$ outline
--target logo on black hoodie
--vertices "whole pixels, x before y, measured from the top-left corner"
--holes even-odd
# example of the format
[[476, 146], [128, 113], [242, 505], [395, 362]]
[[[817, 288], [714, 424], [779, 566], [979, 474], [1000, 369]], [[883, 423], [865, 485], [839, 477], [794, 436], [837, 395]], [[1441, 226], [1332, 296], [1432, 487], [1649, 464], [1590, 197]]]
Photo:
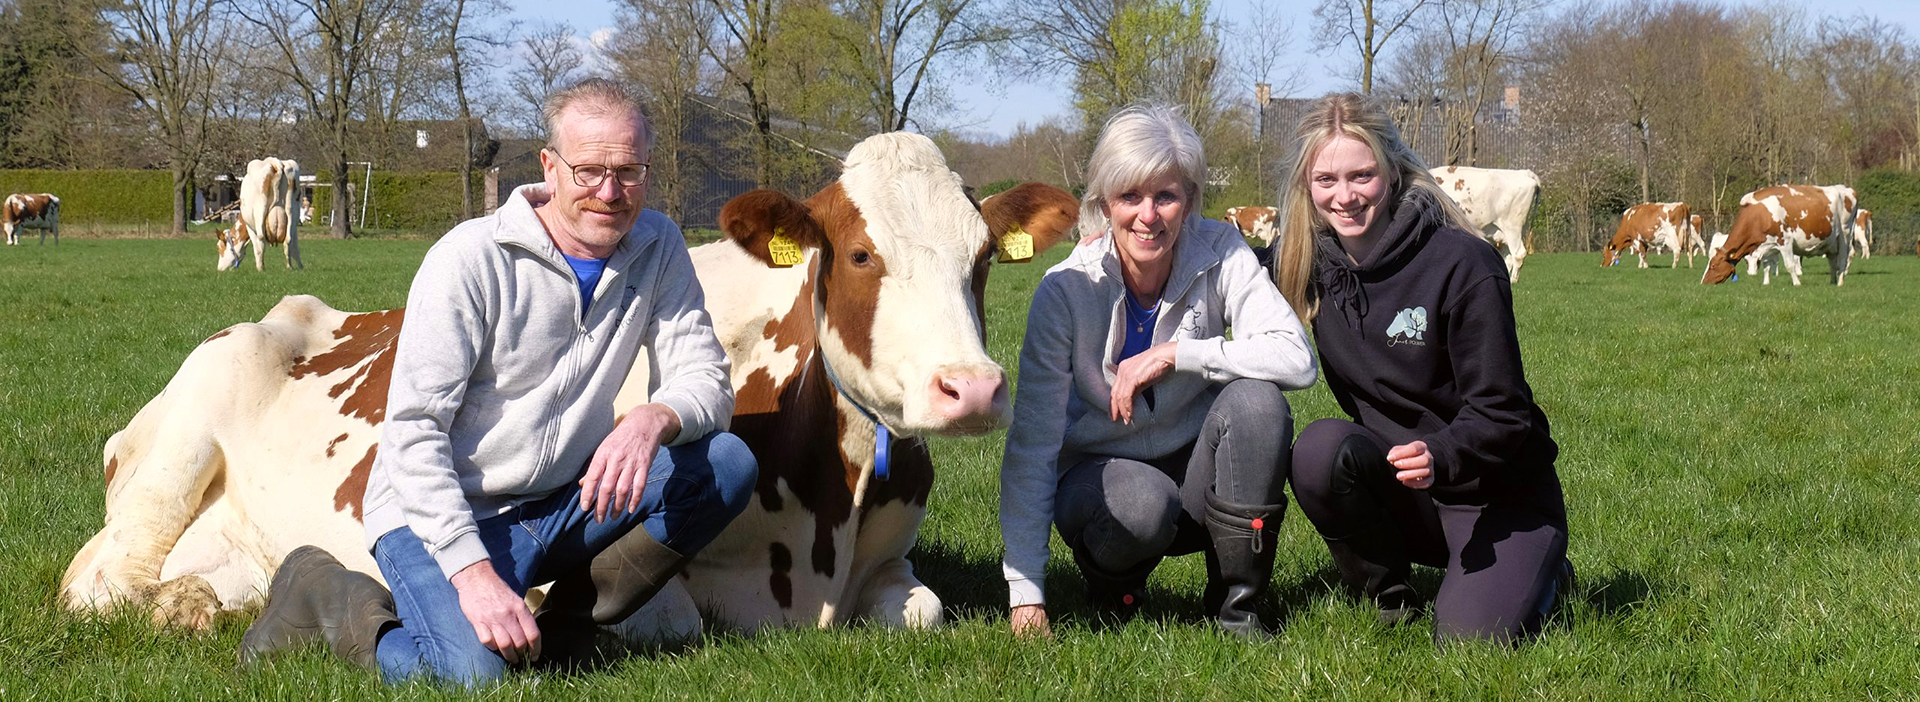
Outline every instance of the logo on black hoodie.
[[1389, 347], [1404, 344], [1424, 346], [1424, 333], [1427, 327], [1427, 313], [1423, 305], [1399, 310], [1386, 331]]

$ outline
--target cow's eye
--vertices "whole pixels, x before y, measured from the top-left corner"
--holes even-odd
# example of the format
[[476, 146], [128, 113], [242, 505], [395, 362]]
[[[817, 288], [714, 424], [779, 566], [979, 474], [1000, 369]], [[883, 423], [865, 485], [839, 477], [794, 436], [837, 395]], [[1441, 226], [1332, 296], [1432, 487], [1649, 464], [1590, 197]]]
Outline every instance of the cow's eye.
[[856, 251], [850, 256], [854, 264], [863, 266], [869, 264], [871, 257], [866, 251]]

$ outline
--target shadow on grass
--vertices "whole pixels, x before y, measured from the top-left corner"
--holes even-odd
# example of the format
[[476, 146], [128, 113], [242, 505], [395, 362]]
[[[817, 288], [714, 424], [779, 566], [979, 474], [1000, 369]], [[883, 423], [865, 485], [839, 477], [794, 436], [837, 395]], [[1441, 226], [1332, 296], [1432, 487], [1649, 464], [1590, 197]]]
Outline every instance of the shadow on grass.
[[1657, 590], [1656, 585], [1643, 574], [1622, 570], [1613, 570], [1598, 580], [1576, 577], [1575, 596], [1587, 603], [1598, 617], [1623, 618], [1645, 606]]

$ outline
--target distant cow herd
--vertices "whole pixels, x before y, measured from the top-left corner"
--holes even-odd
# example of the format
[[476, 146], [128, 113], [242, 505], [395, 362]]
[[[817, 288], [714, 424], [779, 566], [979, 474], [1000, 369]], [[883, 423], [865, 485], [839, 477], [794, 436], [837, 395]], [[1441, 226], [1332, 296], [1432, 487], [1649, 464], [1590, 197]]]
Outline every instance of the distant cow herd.
[[[1868, 258], [1874, 241], [1872, 212], [1861, 208], [1851, 186], [1782, 185], [1758, 189], [1743, 196], [1729, 232], [1703, 236], [1702, 217], [1684, 202], [1650, 202], [1631, 206], [1622, 213], [1618, 229], [1602, 251], [1601, 266], [1617, 266], [1626, 252], [1636, 255], [1639, 268], [1648, 268], [1647, 253], [1670, 252], [1674, 269], [1684, 253], [1689, 268], [1695, 267], [1695, 256], [1705, 255], [1708, 264], [1700, 282], [1713, 285], [1734, 277], [1736, 264], [1746, 263], [1749, 275], [1759, 274], [1766, 285], [1783, 264], [1795, 285], [1800, 285], [1803, 257], [1827, 256], [1832, 283], [1842, 285], [1851, 258]], [[1504, 251], [1511, 281], [1515, 283], [1529, 247], [1525, 226], [1539, 191], [1539, 179], [1532, 171], [1452, 167], [1432, 169], [1432, 177], [1453, 197], [1481, 236]], [[1259, 206], [1230, 207], [1223, 219], [1235, 225], [1245, 237], [1270, 246], [1277, 234], [1278, 208]]]

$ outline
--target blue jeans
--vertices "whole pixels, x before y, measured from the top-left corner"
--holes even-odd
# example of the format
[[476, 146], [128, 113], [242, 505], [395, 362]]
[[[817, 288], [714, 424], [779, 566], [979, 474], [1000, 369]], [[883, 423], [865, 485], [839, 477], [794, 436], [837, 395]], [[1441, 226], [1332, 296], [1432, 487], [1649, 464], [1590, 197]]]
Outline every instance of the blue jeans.
[[[592, 513], [579, 509], [580, 487], [576, 484], [478, 523], [479, 534], [501, 579], [519, 594], [579, 568], [637, 526], [674, 551], [692, 557], [745, 509], [757, 482], [757, 462], [745, 443], [731, 433], [715, 432], [701, 440], [659, 450], [649, 469], [639, 508], [632, 513], [610, 512], [605, 522], [594, 522]], [[505, 659], [481, 643], [460, 606], [458, 593], [410, 527], [400, 527], [378, 538], [372, 553], [393, 594], [401, 626], [381, 634], [375, 653], [385, 680], [397, 682], [424, 675], [471, 686], [500, 679], [508, 669]]]

